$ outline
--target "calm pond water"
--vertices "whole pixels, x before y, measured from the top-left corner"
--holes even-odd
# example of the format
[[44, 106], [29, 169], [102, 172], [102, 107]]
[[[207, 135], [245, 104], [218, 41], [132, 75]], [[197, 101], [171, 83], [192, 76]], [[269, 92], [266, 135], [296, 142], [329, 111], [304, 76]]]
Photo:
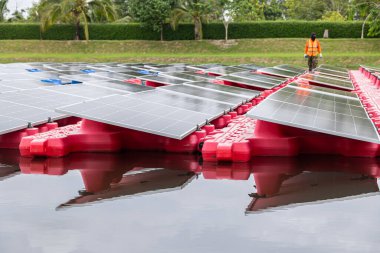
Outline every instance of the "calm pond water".
[[58, 253], [117, 252], [219, 252], [380, 252], [380, 198], [377, 178], [380, 174], [378, 161], [374, 159], [360, 159], [329, 157], [275, 158], [256, 158], [249, 164], [215, 164], [203, 162], [197, 156], [148, 153], [111, 154], [75, 154], [59, 159], [40, 159], [20, 158], [15, 151], [1, 151], [0, 159], [0, 252]]

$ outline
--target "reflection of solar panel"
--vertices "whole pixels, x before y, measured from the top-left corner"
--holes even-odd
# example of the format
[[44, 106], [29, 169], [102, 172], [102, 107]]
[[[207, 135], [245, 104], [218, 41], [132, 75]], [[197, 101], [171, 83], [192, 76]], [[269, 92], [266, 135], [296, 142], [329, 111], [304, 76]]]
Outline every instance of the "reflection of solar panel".
[[329, 134], [354, 139], [376, 143], [380, 143], [380, 139], [377, 131], [359, 100], [335, 96], [331, 94], [323, 94], [311, 91], [307, 92], [289, 86], [274, 93], [257, 106], [247, 113], [248, 116], [266, 121]]
[[[197, 98], [192, 99], [185, 95], [178, 94], [174, 97], [164, 91], [158, 91], [154, 90], [136, 94], [141, 96], [130, 96], [114, 95], [61, 108], [57, 110], [59, 112], [122, 127], [177, 139], [182, 139], [196, 130], [197, 125], [201, 126], [205, 124], [207, 120], [211, 120], [221, 115], [214, 113], [222, 103], [211, 103], [214, 107], [208, 108], [209, 103]], [[192, 107], [192, 110], [184, 109], [180, 107]], [[228, 105], [223, 105], [226, 110]], [[194, 103], [195, 100], [200, 103]], [[176, 104], [174, 100], [178, 100]]]
[[258, 72], [269, 75], [277, 76], [282, 77], [291, 78], [296, 76], [300, 74], [292, 71], [291, 71], [280, 69], [278, 69], [269, 67], [267, 68], [262, 68], [258, 70]]
[[313, 85], [296, 83], [291, 83], [287, 85], [290, 86], [295, 87], [299, 89], [309, 90], [313, 90], [313, 92], [317, 92], [324, 93], [333, 94], [339, 96], [349, 97], [355, 99], [359, 99], [357, 95], [357, 94], [351, 92], [338, 90], [336, 89], [327, 88]]
[[346, 90], [354, 90], [354, 87], [351, 81], [347, 80], [336, 79], [327, 77], [328, 76], [323, 76], [311, 74], [306, 74], [299, 77], [302, 79], [314, 84], [318, 84], [331, 87], [334, 87]]
[[274, 84], [273, 82], [269, 82], [266, 80], [264, 81], [251, 79], [240, 77], [227, 75], [225, 76], [221, 76], [217, 78], [217, 79], [230, 82], [244, 85], [257, 88], [266, 89], [270, 89], [278, 85], [279, 84]]
[[182, 84], [189, 81], [181, 79], [179, 79], [174, 77], [164, 76], [151, 76], [147, 75], [149, 76], [142, 76], [138, 78], [145, 81], [146, 81], [163, 84], [166, 85], [173, 85]]
[[221, 103], [225, 103], [230, 105], [235, 108], [236, 107], [242, 103], [242, 101], [246, 100], [246, 98], [237, 94], [225, 93], [220, 92], [216, 90], [207, 90], [198, 88], [193, 86], [179, 85], [175, 85], [171, 86], [167, 86], [158, 88], [160, 89], [164, 89], [165, 91], [169, 91], [173, 92], [180, 93], [192, 96], [206, 99], [212, 101], [217, 101]]
[[305, 71], [305, 69], [298, 67], [290, 65], [284, 64], [282, 65], [280, 65], [274, 66], [274, 68], [290, 71], [300, 74], [304, 73]]
[[199, 75], [198, 76], [194, 75], [190, 75], [185, 73], [179, 72], [170, 72], [168, 73], [164, 73], [161, 75], [169, 76], [185, 80], [190, 81], [204, 81], [208, 79]]
[[220, 75], [225, 75], [233, 73], [240, 72], [246, 70], [246, 69], [238, 67], [226, 66], [218, 66], [220, 67], [215, 67], [207, 69], [206, 68], [205, 72], [208, 73]]
[[216, 84], [208, 82], [190, 82], [184, 84], [187, 85], [208, 90], [214, 90], [231, 94], [235, 94], [239, 95], [248, 99], [252, 99], [258, 95], [260, 94], [260, 92], [242, 88], [230, 86]]
[[248, 79], [250, 80], [254, 80], [271, 84], [276, 85], [278, 85], [284, 82], [287, 79], [277, 79], [276, 77], [272, 78], [271, 76], [260, 74], [256, 74], [249, 72], [237, 72], [239, 73], [234, 73], [229, 76], [231, 76]]

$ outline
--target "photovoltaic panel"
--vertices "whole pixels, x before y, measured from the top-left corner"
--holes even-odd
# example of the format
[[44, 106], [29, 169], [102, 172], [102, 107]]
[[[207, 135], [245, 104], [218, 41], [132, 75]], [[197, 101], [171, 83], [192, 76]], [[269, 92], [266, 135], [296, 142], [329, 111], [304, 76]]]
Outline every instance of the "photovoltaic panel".
[[161, 84], [168, 85], [173, 85], [182, 84], [189, 81], [181, 79], [179, 79], [174, 77], [164, 76], [142, 76], [138, 78], [145, 81], [147, 81]]
[[348, 69], [335, 66], [333, 66], [325, 64], [322, 64], [318, 67], [320, 68], [328, 70], [336, 71], [344, 73], [348, 74], [346, 73], [348, 73]]
[[246, 70], [246, 69], [238, 67], [232, 66], [220, 66], [211, 68], [205, 70], [206, 73], [209, 73], [219, 75], [225, 75], [233, 73], [240, 72]]
[[49, 117], [53, 120], [60, 119], [68, 116], [55, 112], [56, 108], [85, 101], [94, 98], [98, 98], [113, 94], [127, 94], [127, 92], [121, 90], [108, 88], [91, 86], [80, 84], [78, 85], [59, 85], [14, 91], [1, 93], [0, 96], [0, 134], [8, 133], [14, 131], [26, 128], [29, 122], [33, 125], [38, 125], [47, 122]]
[[269, 75], [277, 76], [281, 77], [292, 78], [298, 75], [300, 73], [298, 73], [291, 71], [281, 69], [271, 68], [273, 67], [270, 67], [266, 68], [262, 68], [257, 71], [260, 73], [261, 73]]
[[191, 82], [183, 84], [185, 85], [192, 86], [203, 89], [210, 90], [215, 90], [220, 92], [224, 92], [230, 94], [235, 94], [250, 100], [254, 98], [259, 95], [260, 95], [260, 92], [242, 88], [231, 86], [216, 84], [208, 82]]
[[100, 82], [104, 81], [111, 80], [110, 78], [100, 76], [96, 76], [87, 74], [83, 74], [79, 75], [63, 75], [59, 77], [70, 80], [74, 80], [79, 81], [84, 83], [89, 82]]
[[124, 80], [134, 78], [134, 76], [129, 75], [120, 73], [112, 72], [95, 72], [88, 75], [99, 77], [97, 76], [101, 77], [116, 80]]
[[280, 84], [286, 81], [289, 78], [282, 77], [272, 76], [258, 73], [249, 71], [242, 71], [244, 72], [240, 72], [229, 74], [232, 76], [241, 77], [251, 79], [268, 82], [271, 83], [276, 84]]
[[[240, 78], [249, 79], [247, 80], [257, 81], [261, 83], [265, 83], [277, 86], [278, 85], [282, 84], [286, 79], [284, 80], [277, 80], [270, 78], [267, 77], [269, 76], [262, 74], [257, 74], [253, 75], [249, 72], [238, 72], [240, 73], [235, 73], [230, 75], [230, 76]], [[223, 78], [223, 77], [224, 76], [220, 77]]]
[[164, 73], [161, 75], [168, 76], [169, 76], [185, 80], [189, 82], [190, 81], [203, 81], [208, 80], [208, 79], [199, 75], [191, 75], [181, 72], [167, 72], [169, 73]]
[[213, 64], [194, 65], [190, 65], [186, 66], [186, 69], [191, 70], [200, 71], [204, 71], [208, 69], [218, 67], [222, 67], [226, 65], [221, 64], [217, 64], [213, 63]]
[[349, 79], [349, 77], [348, 73], [344, 73], [331, 70], [324, 69], [320, 68], [316, 68], [315, 70], [315, 74], [317, 74], [322, 75], [335, 77], [343, 79]]
[[276, 84], [274, 84], [267, 81], [263, 81], [239, 77], [228, 75], [225, 76], [221, 76], [217, 78], [217, 79], [230, 82], [244, 85], [256, 88], [265, 89], [270, 89], [278, 85]]
[[262, 68], [262, 66], [260, 66], [253, 64], [242, 64], [235, 66], [237, 67], [253, 71], [255, 71], [260, 68]]
[[347, 90], [353, 90], [355, 89], [351, 81], [349, 80], [343, 80], [331, 78], [324, 76], [317, 75], [313, 74], [306, 74], [301, 76], [300, 77], [300, 78], [309, 82], [309, 83], [322, 85], [337, 88]]
[[359, 140], [376, 143], [380, 143], [380, 139], [377, 131], [361, 104], [358, 100], [313, 92], [301, 92], [297, 89], [288, 86], [271, 95], [257, 106], [247, 113], [247, 116], [271, 122], [300, 128], [333, 135]]
[[207, 90], [198, 88], [193, 86], [179, 85], [173, 85], [171, 86], [167, 86], [156, 88], [162, 90], [174, 92], [196, 97], [201, 98], [212, 101], [216, 101], [220, 103], [225, 103], [233, 107], [234, 108], [242, 104], [242, 102], [246, 100], [246, 98], [238, 95], [229, 94], [220, 92], [215, 90]]
[[86, 84], [90, 86], [95, 86], [103, 88], [115, 89], [130, 93], [141, 92], [155, 89], [152, 87], [140, 85], [128, 83], [122, 81], [116, 80], [113, 80], [109, 81], [95, 83], [92, 83]]
[[182, 139], [196, 130], [198, 126], [202, 126], [206, 124], [206, 120], [210, 120], [214, 117], [209, 114], [205, 114], [197, 111], [192, 111], [147, 100], [141, 100], [133, 96], [112, 95], [104, 98], [85, 102], [57, 109], [58, 112], [67, 114], [126, 128], [145, 132], [176, 139]]
[[200, 112], [206, 114], [210, 114], [210, 117], [214, 116], [215, 118], [219, 116], [223, 115], [223, 113], [230, 110], [234, 106], [227, 103], [223, 103], [212, 101], [198, 97], [187, 95], [182, 93], [172, 92], [161, 89], [157, 89], [147, 92], [135, 93], [133, 97], [140, 100], [149, 101], [157, 103], [171, 106], [192, 111]]
[[359, 99], [356, 93], [345, 91], [329, 88], [312, 85], [308, 84], [298, 83], [291, 83], [287, 85], [290, 86], [292, 86], [299, 89], [307, 90], [311, 90], [314, 92], [326, 93], [331, 94], [338, 96], [348, 97], [354, 99], [358, 100]]
[[215, 80], [216, 78], [216, 76], [206, 74], [198, 73], [195, 71], [184, 71], [186, 72], [181, 72], [181, 73], [193, 76], [200, 77], [204, 79], [211, 80]]
[[290, 65], [284, 64], [282, 65], [278, 65], [273, 67], [275, 68], [285, 70], [293, 72], [300, 74], [305, 73], [305, 69], [298, 67]]

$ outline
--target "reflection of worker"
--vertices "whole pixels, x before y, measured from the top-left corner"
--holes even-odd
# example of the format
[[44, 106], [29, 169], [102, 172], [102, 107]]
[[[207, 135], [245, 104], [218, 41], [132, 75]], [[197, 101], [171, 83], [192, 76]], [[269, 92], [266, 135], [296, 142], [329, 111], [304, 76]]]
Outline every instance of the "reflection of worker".
[[316, 33], [312, 32], [311, 37], [306, 43], [305, 50], [304, 58], [308, 58], [308, 62], [309, 72], [313, 72], [316, 67], [317, 67], [318, 63], [318, 53], [320, 58], [322, 58], [322, 56], [320, 43], [316, 38]]

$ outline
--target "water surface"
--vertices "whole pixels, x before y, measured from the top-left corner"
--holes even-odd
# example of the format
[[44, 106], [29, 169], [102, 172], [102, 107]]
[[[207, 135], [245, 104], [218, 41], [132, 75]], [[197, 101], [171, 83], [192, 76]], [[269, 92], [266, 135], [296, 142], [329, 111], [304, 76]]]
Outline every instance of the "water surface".
[[202, 162], [197, 156], [144, 153], [116, 154], [74, 154], [60, 159], [42, 159], [20, 158], [16, 152], [2, 151], [0, 157], [0, 252], [56, 253], [117, 252], [306, 252], [379, 252], [378, 233], [380, 229], [380, 201], [377, 177], [380, 173], [377, 159], [340, 158], [336, 157], [272, 158], [258, 158], [249, 164], [216, 164]]

